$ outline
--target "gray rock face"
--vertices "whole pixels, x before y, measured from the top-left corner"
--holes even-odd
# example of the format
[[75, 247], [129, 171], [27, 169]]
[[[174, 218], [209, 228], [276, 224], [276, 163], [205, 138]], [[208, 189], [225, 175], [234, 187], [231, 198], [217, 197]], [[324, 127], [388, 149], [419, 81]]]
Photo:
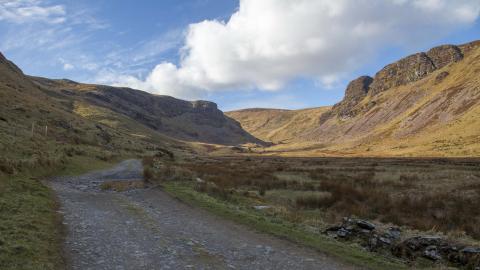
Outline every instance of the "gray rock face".
[[426, 53], [418, 53], [402, 59], [399, 61], [385, 67], [375, 75], [374, 80], [371, 86], [371, 94], [374, 95], [394, 87], [402, 85], [419, 80], [436, 69], [433, 62]]
[[368, 92], [370, 85], [373, 81], [373, 78], [369, 76], [362, 76], [352, 81], [351, 81], [347, 87], [345, 94], [345, 98], [351, 100], [357, 100], [364, 97]]
[[442, 45], [444, 46], [440, 46], [433, 48], [427, 52], [427, 56], [429, 57], [435, 66], [436, 69], [440, 69], [449, 64], [455, 62], [457, 62], [463, 59], [463, 55], [461, 51], [457, 46], [451, 45]]
[[370, 86], [373, 81], [373, 78], [368, 76], [362, 76], [350, 82], [345, 92], [345, 98], [339, 103], [334, 106], [334, 110], [337, 110], [339, 115], [343, 117], [348, 116], [354, 116], [353, 108], [367, 95]]
[[[464, 54], [467, 53], [480, 46], [480, 41], [473, 42], [458, 46], [452, 45], [444, 45], [433, 48], [426, 52], [422, 52], [408, 56], [396, 62], [386, 66], [376, 74], [374, 78], [367, 76], [360, 77], [350, 82], [346, 89], [344, 99], [333, 107], [333, 113], [341, 117], [351, 117], [356, 115], [354, 108], [367, 94], [376, 95], [391, 88], [417, 81], [424, 78], [431, 73], [452, 63], [460, 61], [464, 58]], [[438, 83], [446, 77], [448, 73], [445, 74], [441, 73], [438, 78]]]

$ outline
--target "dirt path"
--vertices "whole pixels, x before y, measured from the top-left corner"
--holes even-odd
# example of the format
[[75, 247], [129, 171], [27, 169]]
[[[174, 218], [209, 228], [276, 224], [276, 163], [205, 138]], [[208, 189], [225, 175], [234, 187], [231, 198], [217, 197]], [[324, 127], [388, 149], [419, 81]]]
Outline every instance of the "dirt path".
[[123, 192], [101, 191], [100, 184], [104, 181], [141, 179], [142, 167], [139, 160], [126, 160], [110, 170], [93, 172], [79, 177], [65, 177], [53, 179], [50, 184], [57, 194], [62, 205], [61, 210], [68, 229], [65, 246], [66, 255], [71, 269], [126, 269], [276, 269], [354, 269], [316, 252], [270, 236], [253, 232], [244, 227], [216, 217], [200, 209], [193, 208], [171, 197], [158, 188], [152, 189], [140, 189]]

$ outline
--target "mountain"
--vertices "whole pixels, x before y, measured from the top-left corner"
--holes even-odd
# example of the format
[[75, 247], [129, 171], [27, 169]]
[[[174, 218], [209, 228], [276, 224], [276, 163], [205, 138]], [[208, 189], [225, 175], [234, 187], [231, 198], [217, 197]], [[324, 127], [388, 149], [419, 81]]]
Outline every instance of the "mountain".
[[[480, 156], [480, 41], [476, 41], [458, 46], [452, 45], [443, 45], [424, 52], [408, 56], [383, 68], [374, 77], [362, 76], [349, 83], [343, 100], [332, 107], [292, 111], [251, 109], [226, 113], [231, 117], [239, 121], [246, 130], [261, 139], [281, 143], [269, 149], [273, 153], [284, 151], [298, 155], [366, 155], [433, 156]], [[294, 125], [284, 125], [286, 116]], [[275, 134], [283, 134], [279, 137], [271, 134], [269, 130], [275, 130]]]
[[58, 166], [73, 158], [96, 157], [100, 160], [106, 160], [120, 156], [136, 156], [151, 152], [176, 153], [197, 151], [197, 142], [222, 145], [234, 145], [247, 143], [262, 144], [264, 143], [243, 130], [238, 122], [224, 115], [214, 103], [206, 101], [185, 101], [166, 96], [154, 95], [134, 89], [79, 83], [68, 80], [56, 80], [27, 76], [13, 63], [0, 54], [0, 175], [5, 174], [9, 175], [32, 169]]
[[167, 96], [155, 95], [145, 92], [128, 88], [122, 88], [99, 85], [77, 83], [69, 80], [56, 80], [34, 77], [29, 77], [43, 92], [49, 95], [59, 97], [71, 102], [72, 111], [87, 118], [101, 122], [114, 128], [118, 125], [122, 125], [122, 121], [109, 119], [109, 115], [116, 114], [131, 119], [156, 132], [173, 138], [182, 140], [218, 144], [233, 145], [247, 143], [262, 143], [242, 129], [239, 123], [223, 114], [217, 107], [216, 103], [205, 101], [186, 101]]

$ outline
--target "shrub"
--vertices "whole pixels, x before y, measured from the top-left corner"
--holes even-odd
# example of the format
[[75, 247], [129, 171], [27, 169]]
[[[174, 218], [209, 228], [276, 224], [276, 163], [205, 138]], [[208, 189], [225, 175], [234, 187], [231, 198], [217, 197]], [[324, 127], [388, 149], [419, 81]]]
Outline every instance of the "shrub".
[[335, 200], [331, 193], [325, 192], [321, 192], [323, 193], [318, 193], [298, 196], [295, 200], [295, 204], [297, 208], [310, 209], [319, 209], [329, 207], [335, 202]]

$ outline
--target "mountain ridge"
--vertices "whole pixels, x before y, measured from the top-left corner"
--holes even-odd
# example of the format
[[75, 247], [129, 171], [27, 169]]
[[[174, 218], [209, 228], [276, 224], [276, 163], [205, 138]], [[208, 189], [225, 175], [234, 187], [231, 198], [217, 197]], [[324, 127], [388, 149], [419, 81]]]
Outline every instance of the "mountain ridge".
[[[280, 153], [284, 151], [289, 154], [322, 155], [326, 153], [341, 155], [388, 155], [467, 156], [480, 155], [480, 128], [474, 128], [480, 126], [480, 81], [478, 77], [480, 70], [480, 40], [461, 45], [444, 45], [433, 48], [427, 52], [410, 55], [384, 67], [373, 77], [363, 76], [352, 81], [346, 89], [345, 98], [328, 110], [316, 111], [312, 109], [314, 121], [296, 124], [295, 135], [287, 130], [282, 130], [290, 139], [285, 141], [266, 136], [264, 130], [256, 128], [257, 123], [249, 110], [230, 112], [226, 113], [241, 123], [244, 129], [263, 140], [270, 140], [278, 144], [268, 149], [273, 153]], [[276, 118], [285, 117], [270, 111], [261, 111], [265, 114], [269, 114], [270, 122], [274, 123]], [[303, 112], [290, 111], [291, 119]]]
[[44, 91], [58, 95], [67, 96], [78, 103], [84, 103], [101, 107], [126, 116], [156, 131], [176, 139], [208, 143], [234, 145], [245, 143], [263, 143], [244, 131], [236, 121], [224, 116], [215, 103], [201, 100], [193, 101], [186, 101], [163, 95], [155, 95], [139, 90], [123, 87], [116, 87], [101, 85], [79, 83], [67, 80], [54, 80], [37, 77], [30, 77], [37, 86], [41, 87]]

